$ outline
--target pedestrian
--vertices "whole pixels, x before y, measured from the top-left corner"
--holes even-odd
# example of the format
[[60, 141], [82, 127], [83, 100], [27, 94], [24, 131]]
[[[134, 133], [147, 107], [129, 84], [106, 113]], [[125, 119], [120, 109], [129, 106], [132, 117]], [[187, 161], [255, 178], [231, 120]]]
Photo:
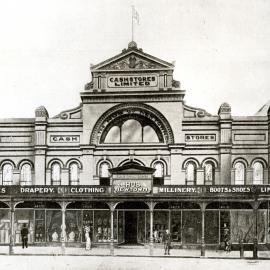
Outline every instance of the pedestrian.
[[90, 230], [90, 226], [86, 225], [84, 231], [85, 229], [85, 235], [86, 245], [85, 249], [87, 250], [91, 250], [91, 245]]
[[226, 234], [224, 238], [224, 249], [228, 254], [231, 250], [231, 246], [229, 234]]
[[26, 228], [26, 224], [23, 224], [23, 228], [21, 230], [22, 246], [23, 250], [25, 246], [25, 248], [28, 248], [28, 236], [29, 232], [27, 226]]
[[170, 255], [171, 241], [171, 235], [168, 229], [167, 228], [163, 236], [164, 242], [164, 255], [168, 254], [169, 255]]

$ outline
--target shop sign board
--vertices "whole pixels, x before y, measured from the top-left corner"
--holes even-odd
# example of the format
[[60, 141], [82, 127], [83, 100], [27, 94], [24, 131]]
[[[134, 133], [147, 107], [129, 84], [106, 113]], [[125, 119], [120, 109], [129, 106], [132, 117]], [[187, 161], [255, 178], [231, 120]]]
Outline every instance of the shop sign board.
[[80, 142], [80, 136], [78, 135], [51, 135], [50, 138], [50, 142], [53, 143], [75, 143]]
[[125, 75], [109, 76], [108, 79], [108, 87], [111, 88], [118, 88], [125, 87], [123, 88], [129, 87], [133, 88], [144, 87], [153, 87], [157, 86], [158, 80], [158, 79], [157, 75], [151, 74], [147, 74], [143, 75]]
[[198, 195], [220, 195], [227, 194], [225, 195], [242, 194], [251, 194], [266, 195], [270, 195], [270, 185], [262, 185], [254, 186], [256, 185], [250, 186], [231, 186], [233, 185], [227, 186], [220, 186], [222, 185], [214, 186], [176, 186], [168, 185], [166, 186], [159, 187], [153, 191], [155, 192], [153, 193], [160, 194], [167, 194]]
[[109, 193], [109, 191], [108, 187], [100, 186], [2, 186], [0, 189], [0, 195], [60, 195], [58, 194], [65, 195], [87, 195], [104, 194]]
[[151, 179], [149, 180], [144, 180], [144, 181], [136, 179], [129, 179], [125, 180], [121, 179], [115, 179], [113, 182], [113, 193], [116, 194], [147, 194], [151, 192], [152, 188], [152, 183]]
[[216, 141], [216, 135], [214, 134], [186, 134], [185, 137], [185, 141], [188, 142], [201, 142]]

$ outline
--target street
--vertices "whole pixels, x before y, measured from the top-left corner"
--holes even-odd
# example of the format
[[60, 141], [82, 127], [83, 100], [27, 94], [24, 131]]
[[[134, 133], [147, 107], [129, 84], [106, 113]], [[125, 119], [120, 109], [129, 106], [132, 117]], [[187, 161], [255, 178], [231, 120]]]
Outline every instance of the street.
[[265, 269], [269, 268], [269, 260], [256, 260], [258, 261], [251, 260], [229, 259], [213, 259], [191, 258], [149, 257], [128, 257], [92, 256], [29, 256], [25, 255], [17, 256], [2, 256], [0, 258], [0, 269], [7, 270], [30, 270], [34, 269], [41, 270], [57, 270], [61, 269], [68, 270], [91, 270], [95, 269], [100, 270], [134, 270], [138, 269], [143, 270], [148, 270], [152, 269], [159, 270], [175, 270], [179, 269], [184, 270], [191, 270], [195, 269], [200, 270], [204, 269], [211, 270], [211, 269], [216, 270], [243, 269], [247, 270], [252, 269]]

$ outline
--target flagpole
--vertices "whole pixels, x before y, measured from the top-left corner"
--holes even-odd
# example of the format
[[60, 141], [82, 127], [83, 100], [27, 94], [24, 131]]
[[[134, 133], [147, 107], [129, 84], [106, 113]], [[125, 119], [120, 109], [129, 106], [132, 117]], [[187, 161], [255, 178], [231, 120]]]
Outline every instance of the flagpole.
[[130, 6], [132, 7], [132, 17], [131, 15], [132, 19], [132, 42], [134, 38], [134, 22], [133, 18], [134, 14], [134, 6]]

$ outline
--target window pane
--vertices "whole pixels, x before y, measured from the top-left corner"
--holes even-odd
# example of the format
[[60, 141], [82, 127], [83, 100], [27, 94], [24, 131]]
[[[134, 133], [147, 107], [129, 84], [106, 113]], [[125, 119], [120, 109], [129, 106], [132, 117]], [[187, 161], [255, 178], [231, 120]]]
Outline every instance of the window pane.
[[159, 139], [156, 133], [153, 128], [149, 126], [145, 126], [143, 129], [143, 142], [156, 143], [160, 142], [159, 141]]
[[31, 166], [28, 164], [24, 164], [21, 169], [21, 182], [22, 186], [24, 184], [31, 184], [32, 179], [30, 178], [32, 178], [31, 171]]
[[138, 121], [134, 120], [127, 120], [122, 126], [122, 141], [123, 143], [127, 143], [142, 142], [142, 127]]
[[75, 182], [79, 181], [79, 171], [78, 164], [76, 163], [72, 163], [70, 166], [70, 180], [71, 182]]
[[235, 165], [235, 183], [236, 185], [240, 185], [244, 184], [245, 176], [245, 168], [243, 163], [239, 162], [238, 161]]
[[186, 176], [187, 184], [194, 184], [195, 182], [195, 165], [192, 163], [188, 163], [187, 167], [186, 168]]
[[120, 128], [117, 126], [115, 126], [111, 128], [107, 134], [105, 139], [104, 142], [107, 143], [120, 143]]
[[263, 184], [263, 167], [261, 163], [259, 162], [255, 162], [253, 166], [253, 183], [256, 184]]
[[58, 163], [54, 163], [52, 166], [52, 182], [53, 182], [52, 184], [60, 185], [61, 169], [59, 164]]
[[206, 184], [213, 183], [214, 177], [214, 168], [212, 164], [210, 163], [206, 163], [205, 168], [205, 182]]
[[164, 175], [164, 167], [162, 163], [160, 162], [158, 162], [154, 164], [154, 168], [157, 170], [154, 172], [154, 177], [163, 177]]
[[104, 178], [108, 178], [109, 176], [109, 167], [108, 163], [102, 163], [100, 166], [100, 177]]
[[8, 164], [5, 164], [3, 167], [3, 184], [10, 185], [12, 184], [13, 176], [13, 170], [12, 165]]

